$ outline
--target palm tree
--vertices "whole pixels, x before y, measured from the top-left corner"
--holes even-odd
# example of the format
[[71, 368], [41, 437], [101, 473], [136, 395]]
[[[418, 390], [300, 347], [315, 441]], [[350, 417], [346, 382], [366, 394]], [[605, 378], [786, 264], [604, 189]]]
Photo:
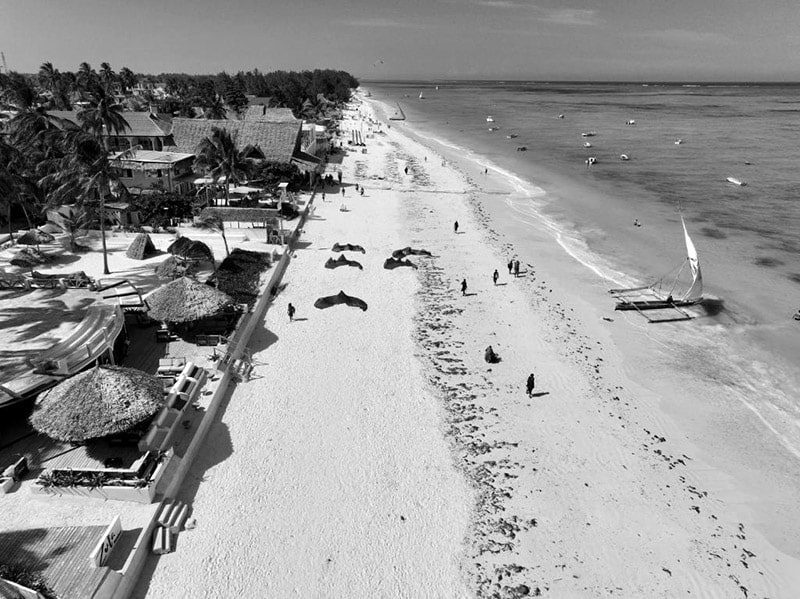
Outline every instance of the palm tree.
[[127, 67], [123, 67], [120, 71], [118, 76], [120, 84], [121, 84], [123, 93], [126, 93], [132, 89], [136, 83], [136, 76], [131, 69]]
[[[66, 199], [73, 200], [77, 198], [82, 204], [96, 196], [99, 202], [99, 215], [104, 267], [104, 274], [111, 274], [108, 265], [105, 231], [105, 198], [115, 186], [121, 185], [114, 166], [109, 158], [102, 141], [92, 134], [83, 130], [67, 132], [70, 151], [60, 161], [59, 166], [53, 173], [43, 178], [41, 183], [50, 189], [49, 203], [58, 204]], [[117, 157], [118, 159], [126, 157], [127, 152]]]
[[96, 73], [89, 63], [83, 61], [79, 66], [76, 76], [76, 84], [79, 91], [87, 91], [95, 85], [97, 77]]
[[230, 255], [229, 249], [226, 237], [224, 222], [220, 216], [206, 212], [205, 214], [201, 213], [201, 215], [196, 218], [194, 223], [198, 228], [220, 233], [224, 242], [226, 253], [226, 257]]
[[223, 99], [219, 95], [215, 95], [213, 99], [212, 98], [204, 109], [204, 116], [206, 119], [219, 120], [225, 120], [227, 117], [227, 113]]
[[225, 182], [225, 193], [226, 205], [229, 204], [229, 182], [237, 184], [243, 180], [246, 174], [246, 170], [250, 165], [250, 161], [247, 157], [253, 150], [252, 146], [247, 146], [243, 150], [239, 150], [234, 139], [227, 130], [212, 126], [212, 133], [198, 144], [195, 154], [194, 168], [205, 173], [214, 180], [224, 176]]
[[55, 68], [51, 62], [44, 62], [40, 67], [38, 77], [40, 85], [46, 90], [54, 93], [60, 77], [59, 71]]
[[114, 85], [116, 84], [118, 78], [116, 73], [113, 70], [108, 62], [103, 62], [100, 66], [99, 77], [100, 81], [106, 92], [108, 94], [112, 93]]
[[92, 91], [92, 100], [89, 106], [78, 112], [77, 117], [82, 127], [101, 141], [107, 150], [107, 138], [113, 135], [118, 135], [130, 127], [123, 115], [123, 108], [102, 86], [96, 86]]

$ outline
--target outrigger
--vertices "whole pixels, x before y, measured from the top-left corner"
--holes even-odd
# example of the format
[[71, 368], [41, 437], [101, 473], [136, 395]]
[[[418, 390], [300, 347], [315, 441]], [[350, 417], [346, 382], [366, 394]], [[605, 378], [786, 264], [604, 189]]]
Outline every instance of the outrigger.
[[[674, 279], [666, 293], [662, 284], [669, 275], [666, 275], [651, 285], [642, 287], [623, 289], [613, 289], [608, 291], [618, 300], [615, 310], [635, 310], [642, 314], [650, 323], [692, 319], [693, 315], [682, 309], [700, 303], [703, 299], [703, 281], [697, 251], [688, 233], [683, 217], [681, 217], [685, 241], [687, 257], [678, 269]], [[649, 310], [676, 310], [681, 316], [674, 318], [663, 318], [655, 319], [644, 313]], [[680, 278], [688, 262], [691, 275], [691, 282], [681, 287]]]

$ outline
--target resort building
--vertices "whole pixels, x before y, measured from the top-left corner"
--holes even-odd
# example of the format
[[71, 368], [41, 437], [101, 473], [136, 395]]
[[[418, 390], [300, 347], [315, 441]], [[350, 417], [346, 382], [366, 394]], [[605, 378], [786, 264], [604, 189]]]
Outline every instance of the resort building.
[[129, 193], [136, 195], [163, 192], [183, 193], [192, 189], [192, 182], [194, 178], [192, 168], [194, 153], [169, 152], [148, 150], [136, 150], [131, 153], [116, 153], [112, 158], [112, 164]]
[[[162, 151], [172, 131], [172, 115], [151, 112], [124, 112], [123, 115], [129, 126], [126, 130], [118, 135], [114, 134], [107, 135], [108, 141], [108, 146], [111, 151], [121, 151], [138, 147], [144, 150]], [[48, 111], [50, 115], [79, 125], [78, 111]]]

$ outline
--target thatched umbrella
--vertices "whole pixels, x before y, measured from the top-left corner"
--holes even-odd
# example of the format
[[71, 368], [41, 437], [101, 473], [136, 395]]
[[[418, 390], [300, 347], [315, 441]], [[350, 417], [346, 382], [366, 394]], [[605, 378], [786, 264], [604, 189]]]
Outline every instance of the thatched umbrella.
[[194, 264], [176, 256], [169, 256], [155, 267], [154, 271], [158, 277], [162, 278], [173, 279], [186, 275], [194, 274], [195, 269]]
[[154, 320], [177, 323], [194, 321], [218, 314], [226, 307], [236, 303], [229, 295], [210, 286], [187, 277], [181, 277], [152, 292], [146, 299], [149, 307], [148, 314]]
[[142, 260], [153, 254], [157, 251], [150, 237], [147, 233], [138, 233], [126, 251], [126, 256], [131, 259]]
[[48, 257], [38, 250], [29, 247], [21, 250], [14, 255], [10, 260], [10, 264], [27, 268], [32, 268], [48, 261]]
[[17, 240], [17, 244], [28, 245], [37, 245], [51, 242], [54, 240], [54, 236], [44, 231], [37, 229], [32, 229], [19, 236]]
[[57, 440], [69, 442], [80, 442], [129, 430], [149, 418], [158, 411], [164, 402], [163, 383], [156, 377], [135, 369], [115, 366], [98, 366], [67, 379], [38, 397], [29, 421], [35, 429]]

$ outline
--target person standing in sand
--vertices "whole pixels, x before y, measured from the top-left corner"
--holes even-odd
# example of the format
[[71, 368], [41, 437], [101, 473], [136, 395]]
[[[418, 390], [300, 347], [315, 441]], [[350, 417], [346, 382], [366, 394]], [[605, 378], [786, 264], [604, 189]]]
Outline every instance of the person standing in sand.
[[513, 265], [515, 278], [517, 278], [519, 274], [520, 266], [519, 260], [515, 260]]
[[288, 304], [288, 308], [287, 310], [290, 321], [291, 322], [292, 322], [296, 311], [294, 306], [290, 303]]
[[526, 391], [528, 396], [530, 397], [531, 396], [535, 386], [535, 377], [534, 373], [530, 373], [528, 377], [526, 383]]
[[493, 274], [492, 277], [494, 285], [496, 286], [499, 278], [499, 274], [497, 269], [495, 269]]
[[454, 224], [454, 232], [457, 233], [458, 233], [459, 225], [458, 221], [455, 221]]
[[507, 265], [508, 269], [509, 276], [510, 275], [512, 274], [513, 264], [513, 258], [511, 261], [510, 259]]
[[466, 279], [463, 279], [461, 283], [461, 286], [462, 296], [464, 296], [466, 295], [467, 287], [467, 283]]

